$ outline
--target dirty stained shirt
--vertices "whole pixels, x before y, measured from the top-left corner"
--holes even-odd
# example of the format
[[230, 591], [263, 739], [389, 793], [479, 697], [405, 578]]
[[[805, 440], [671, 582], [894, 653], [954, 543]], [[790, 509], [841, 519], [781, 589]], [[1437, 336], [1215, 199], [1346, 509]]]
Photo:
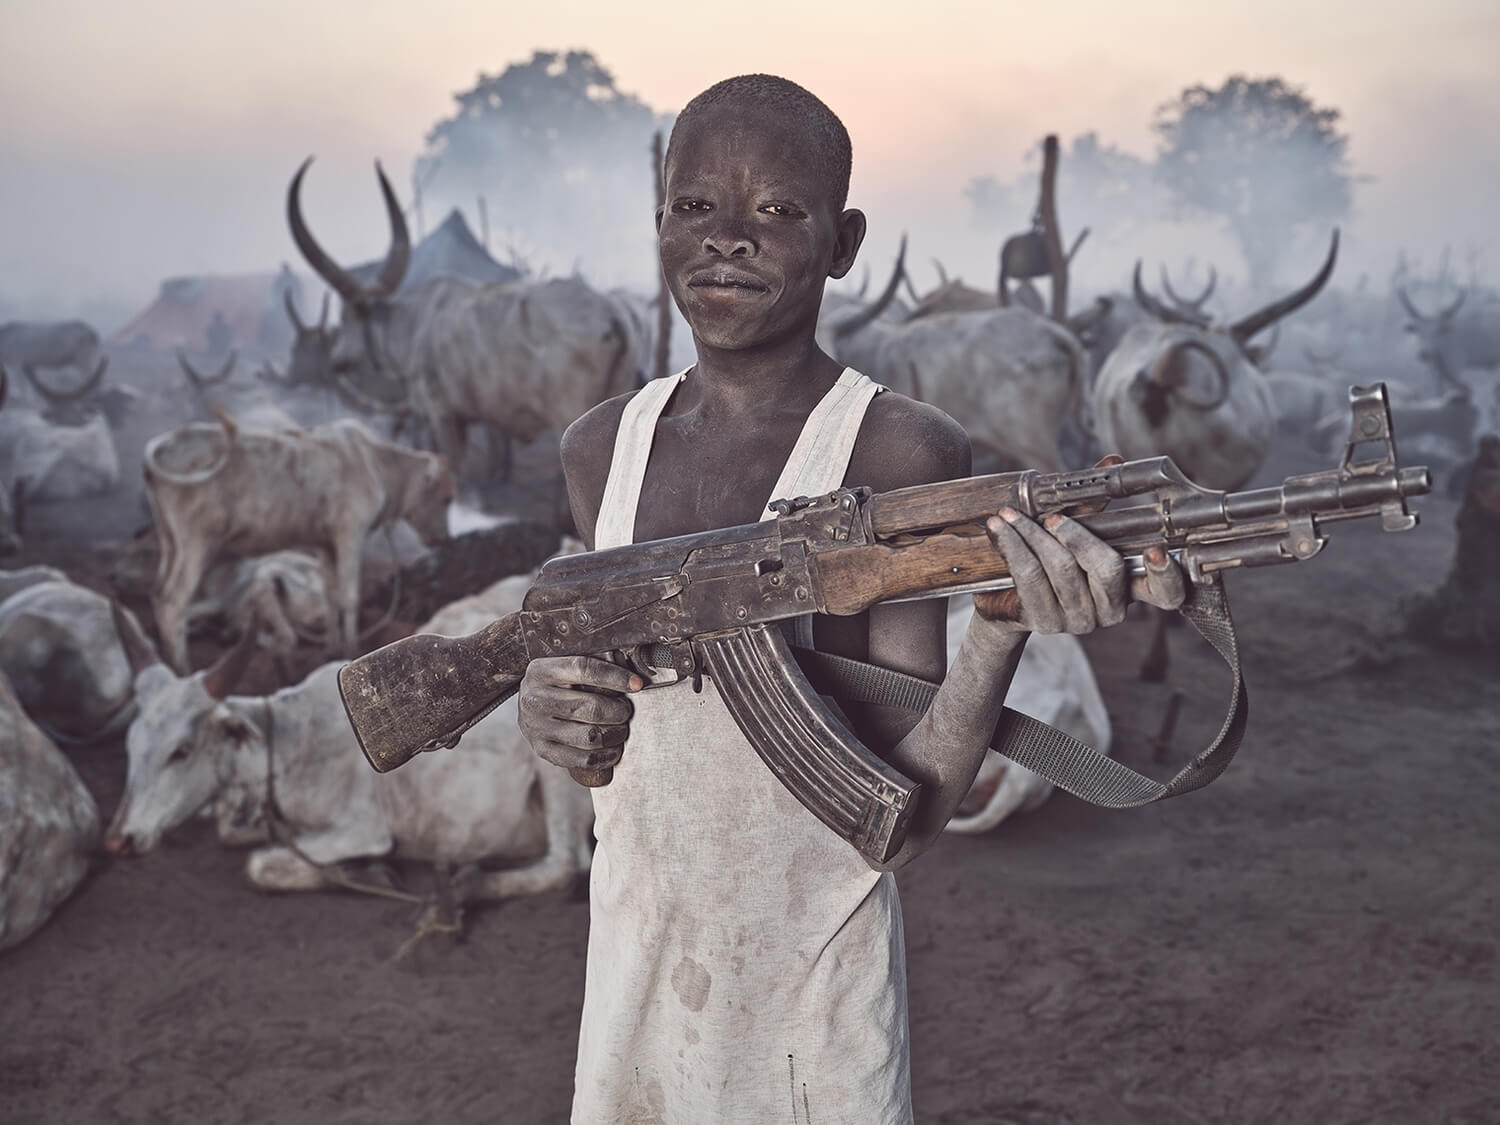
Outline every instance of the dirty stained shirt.
[[[598, 844], [591, 871], [591, 922], [572, 1125], [908, 1125], [911, 1121], [904, 943], [895, 877], [876, 872], [783, 788], [736, 726], [707, 677], [697, 694], [689, 681], [635, 694], [630, 737], [610, 786], [593, 790]], [[848, 368], [811, 415], [771, 497], [813, 495], [840, 487], [866, 406], [880, 387]], [[621, 423], [596, 533], [596, 548], [628, 544], [656, 421], [683, 375], [653, 381], [632, 400]]]

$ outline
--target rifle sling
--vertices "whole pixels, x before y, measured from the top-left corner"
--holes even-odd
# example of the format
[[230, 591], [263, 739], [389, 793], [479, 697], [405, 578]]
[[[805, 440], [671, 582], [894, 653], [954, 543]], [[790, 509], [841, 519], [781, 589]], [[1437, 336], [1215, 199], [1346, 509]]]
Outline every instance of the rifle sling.
[[[1215, 581], [1189, 585], [1188, 598], [1179, 611], [1227, 662], [1233, 677], [1228, 713], [1215, 740], [1165, 784], [1145, 775], [1052, 726], [1006, 706], [990, 748], [1078, 798], [1103, 807], [1119, 809], [1136, 807], [1202, 788], [1221, 774], [1233, 759], [1247, 726], [1248, 704], [1234, 629], [1222, 583]], [[860, 661], [799, 647], [792, 650], [814, 689], [837, 699], [925, 713], [937, 691], [939, 684]]]

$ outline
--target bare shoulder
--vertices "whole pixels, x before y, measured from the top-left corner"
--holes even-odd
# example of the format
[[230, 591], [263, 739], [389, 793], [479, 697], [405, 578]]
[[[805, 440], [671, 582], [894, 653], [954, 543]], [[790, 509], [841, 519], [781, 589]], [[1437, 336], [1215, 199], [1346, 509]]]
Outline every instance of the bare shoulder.
[[876, 395], [870, 404], [853, 451], [845, 482], [852, 486], [867, 485], [878, 492], [911, 485], [965, 477], [971, 474], [972, 458], [968, 436], [958, 422], [935, 407], [889, 390]]
[[595, 405], [567, 427], [560, 440], [560, 456], [571, 509], [577, 531], [586, 544], [592, 548], [595, 528], [612, 459], [616, 436], [625, 407], [638, 391], [631, 391]]

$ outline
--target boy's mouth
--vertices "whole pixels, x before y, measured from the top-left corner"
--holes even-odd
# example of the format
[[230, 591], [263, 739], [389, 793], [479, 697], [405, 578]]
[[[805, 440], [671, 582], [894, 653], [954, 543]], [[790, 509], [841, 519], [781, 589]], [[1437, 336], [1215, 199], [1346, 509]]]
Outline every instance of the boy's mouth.
[[701, 289], [708, 288], [739, 289], [760, 292], [768, 292], [770, 287], [753, 274], [723, 267], [713, 267], [694, 272], [688, 279], [688, 287]]

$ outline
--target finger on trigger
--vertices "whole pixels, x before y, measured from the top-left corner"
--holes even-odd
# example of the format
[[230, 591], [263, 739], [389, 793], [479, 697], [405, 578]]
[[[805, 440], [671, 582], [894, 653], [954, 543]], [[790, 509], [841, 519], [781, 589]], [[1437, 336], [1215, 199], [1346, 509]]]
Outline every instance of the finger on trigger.
[[1181, 568], [1164, 549], [1158, 546], [1148, 549], [1144, 554], [1146, 574], [1132, 578], [1131, 589], [1132, 598], [1165, 609], [1177, 609], [1186, 598], [1186, 580]]

